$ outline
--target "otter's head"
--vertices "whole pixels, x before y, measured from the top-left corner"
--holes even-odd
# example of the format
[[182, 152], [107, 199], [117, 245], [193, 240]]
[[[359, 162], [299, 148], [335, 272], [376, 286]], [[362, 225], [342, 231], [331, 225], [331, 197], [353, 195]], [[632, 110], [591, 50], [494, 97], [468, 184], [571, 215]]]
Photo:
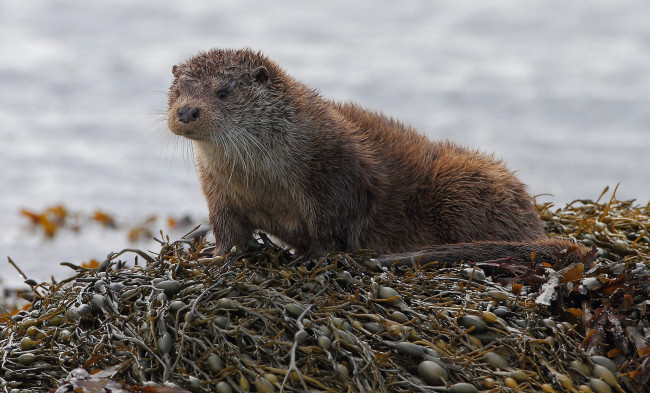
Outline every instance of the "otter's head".
[[225, 50], [215, 49], [208, 52], [201, 53], [183, 63], [172, 68], [174, 79], [168, 94], [168, 126], [173, 133], [197, 141], [204, 141], [219, 144], [229, 143], [251, 137], [261, 137], [250, 133], [264, 133], [274, 110], [277, 97], [281, 89], [281, 78], [283, 71], [260, 53], [255, 53], [250, 50]]

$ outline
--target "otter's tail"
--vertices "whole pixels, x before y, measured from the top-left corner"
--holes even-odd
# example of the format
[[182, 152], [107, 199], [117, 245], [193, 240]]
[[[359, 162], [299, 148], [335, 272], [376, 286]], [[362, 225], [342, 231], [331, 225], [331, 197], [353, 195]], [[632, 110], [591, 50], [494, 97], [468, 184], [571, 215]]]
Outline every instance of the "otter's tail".
[[462, 261], [479, 262], [502, 260], [509, 263], [524, 265], [530, 263], [534, 254], [535, 261], [540, 263], [545, 262], [555, 266], [559, 265], [563, 266], [594, 257], [596, 252], [584, 246], [565, 239], [546, 239], [537, 241], [519, 242], [485, 242], [449, 244], [437, 245], [416, 251], [403, 253], [382, 255], [376, 259], [381, 265], [387, 267], [396, 265], [401, 266], [411, 266], [415, 264], [423, 265], [434, 262], [433, 267], [445, 267], [452, 266]]

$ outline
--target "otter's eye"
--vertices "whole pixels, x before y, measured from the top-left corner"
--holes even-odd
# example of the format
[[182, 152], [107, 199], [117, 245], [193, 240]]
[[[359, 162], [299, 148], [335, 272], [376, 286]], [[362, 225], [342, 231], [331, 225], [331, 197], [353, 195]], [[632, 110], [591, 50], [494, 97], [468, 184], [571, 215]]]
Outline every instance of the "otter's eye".
[[222, 89], [218, 91], [217, 90], [216, 96], [220, 99], [225, 99], [228, 94], [229, 93], [227, 89]]

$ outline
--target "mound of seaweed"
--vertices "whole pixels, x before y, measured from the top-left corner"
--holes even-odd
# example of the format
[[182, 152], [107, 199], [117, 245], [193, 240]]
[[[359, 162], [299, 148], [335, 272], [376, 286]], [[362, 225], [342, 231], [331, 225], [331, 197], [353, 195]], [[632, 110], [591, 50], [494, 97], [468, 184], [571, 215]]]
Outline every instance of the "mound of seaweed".
[[387, 392], [570, 391], [619, 392], [642, 391], [650, 379], [650, 318], [646, 312], [650, 301], [650, 210], [613, 198], [607, 203], [580, 200], [553, 212], [550, 205], [538, 206], [549, 234], [570, 237], [599, 249], [601, 256], [565, 266], [531, 263], [515, 270], [497, 262], [473, 261], [442, 269], [417, 264], [410, 268], [381, 268], [370, 251], [331, 254], [322, 260], [302, 261], [261, 235], [259, 247], [214, 258], [204, 251], [210, 246], [204, 240], [160, 240], [161, 248], [156, 254], [130, 249], [111, 254], [96, 269], [73, 266], [75, 274], [62, 282], [32, 283], [32, 308], [3, 319], [0, 335], [0, 391], [107, 392], [277, 392]]

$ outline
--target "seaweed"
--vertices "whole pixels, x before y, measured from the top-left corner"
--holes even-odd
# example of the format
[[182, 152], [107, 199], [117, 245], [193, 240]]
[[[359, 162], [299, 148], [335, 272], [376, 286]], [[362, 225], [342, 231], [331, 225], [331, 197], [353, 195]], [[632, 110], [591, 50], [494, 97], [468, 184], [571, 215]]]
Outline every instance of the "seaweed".
[[566, 266], [535, 262], [511, 269], [498, 262], [483, 264], [462, 262], [442, 269], [427, 265], [382, 267], [373, 251], [333, 252], [318, 260], [299, 259], [261, 233], [257, 243], [221, 256], [210, 255], [211, 244], [201, 237], [171, 240], [161, 234], [156, 254], [130, 248], [110, 255], [94, 267], [68, 264], [75, 273], [61, 282], [30, 282], [31, 307], [0, 320], [0, 391], [227, 392], [340, 392], [365, 392], [590, 391], [642, 391], [650, 379], [650, 320], [646, 311], [650, 301], [649, 206], [636, 206], [633, 201], [618, 201], [613, 196], [607, 201], [577, 200], [558, 210], [547, 204], [537, 206], [549, 235], [568, 237], [597, 248], [601, 254]]

